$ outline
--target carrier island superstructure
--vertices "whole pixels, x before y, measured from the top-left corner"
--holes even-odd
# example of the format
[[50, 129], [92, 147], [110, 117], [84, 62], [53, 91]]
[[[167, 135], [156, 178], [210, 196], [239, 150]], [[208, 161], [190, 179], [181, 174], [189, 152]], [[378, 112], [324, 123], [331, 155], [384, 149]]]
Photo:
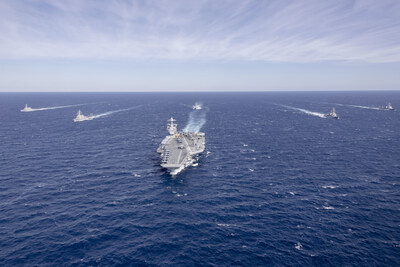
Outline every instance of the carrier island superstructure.
[[166, 136], [158, 147], [157, 152], [161, 154], [161, 166], [166, 169], [171, 175], [175, 175], [187, 167], [192, 165], [198, 160], [198, 155], [204, 151], [205, 147], [205, 134], [200, 132], [178, 132], [177, 127], [176, 121], [172, 118], [168, 120], [167, 129], [169, 135]]

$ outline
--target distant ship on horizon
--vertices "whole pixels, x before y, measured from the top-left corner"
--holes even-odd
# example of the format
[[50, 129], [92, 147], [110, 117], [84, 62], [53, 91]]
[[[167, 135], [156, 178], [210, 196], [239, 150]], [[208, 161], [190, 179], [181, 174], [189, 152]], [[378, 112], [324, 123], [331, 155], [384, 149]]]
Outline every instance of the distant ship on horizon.
[[82, 112], [80, 111], [82, 110], [78, 110], [77, 115], [73, 120], [75, 122], [79, 122], [87, 120], [90, 120], [90, 118], [86, 116], [84, 116]]
[[202, 108], [202, 106], [197, 104], [193, 105], [192, 109], [193, 107], [193, 110], [201, 110]]
[[26, 104], [24, 108], [25, 109], [19, 110], [22, 112], [26, 112], [35, 111], [33, 109]]
[[394, 110], [394, 109], [389, 101], [387, 104], [383, 109], [388, 110]]
[[339, 119], [339, 117], [336, 112], [334, 106], [331, 111], [332, 112], [327, 113], [325, 116], [329, 118], [335, 119]]

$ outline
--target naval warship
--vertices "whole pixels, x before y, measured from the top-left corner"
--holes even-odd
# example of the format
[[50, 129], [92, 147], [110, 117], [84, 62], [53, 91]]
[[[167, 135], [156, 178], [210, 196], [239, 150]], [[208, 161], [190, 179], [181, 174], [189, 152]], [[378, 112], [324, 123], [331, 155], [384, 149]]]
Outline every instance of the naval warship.
[[389, 110], [393, 111], [394, 109], [391, 104], [392, 103], [388, 102], [387, 105], [382, 109]]
[[89, 120], [91, 120], [91, 118], [84, 115], [83, 114], [81, 111], [82, 110], [78, 110], [77, 116], [72, 120], [75, 122], [79, 122]]
[[205, 134], [200, 132], [178, 132], [177, 127], [176, 120], [172, 118], [168, 120], [167, 129], [169, 135], [166, 136], [158, 147], [157, 152], [161, 154], [161, 166], [166, 169], [171, 175], [175, 175], [187, 167], [191, 166], [195, 163], [198, 158], [198, 155], [204, 151], [205, 147]]
[[22, 112], [24, 112], [35, 111], [33, 109], [26, 104], [24, 108], [24, 109], [19, 110]]
[[339, 119], [339, 117], [336, 112], [334, 107], [333, 107], [330, 113], [325, 114], [325, 118], [326, 117], [334, 119]]

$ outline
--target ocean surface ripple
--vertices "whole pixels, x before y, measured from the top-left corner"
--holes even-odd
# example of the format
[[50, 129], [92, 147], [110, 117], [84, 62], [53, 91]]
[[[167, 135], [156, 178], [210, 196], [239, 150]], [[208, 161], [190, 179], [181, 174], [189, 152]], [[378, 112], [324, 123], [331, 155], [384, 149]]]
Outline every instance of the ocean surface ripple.
[[[322, 119], [299, 110], [288, 109], [275, 103], [309, 111], [329, 112], [333, 103], [360, 106], [379, 106], [390, 100], [395, 107], [400, 107], [400, 92], [362, 92], [314, 93], [217, 93], [45, 94], [0, 94], [0, 266], [90, 266], [165, 265], [259, 266], [272, 265], [299, 266], [400, 266], [400, 120], [399, 111], [381, 112], [342, 105], [335, 108], [341, 120]], [[166, 136], [166, 122], [172, 116], [177, 119], [179, 130], [185, 126], [206, 133], [206, 152], [201, 156], [198, 166], [189, 168], [173, 179], [159, 167], [158, 143]], [[125, 110], [79, 123], [72, 122], [79, 107], [26, 113], [19, 111], [26, 104], [38, 107], [61, 106], [83, 103], [99, 103], [85, 106], [84, 114], [102, 114], [106, 112]], [[208, 109], [193, 111], [187, 107], [199, 101]]]

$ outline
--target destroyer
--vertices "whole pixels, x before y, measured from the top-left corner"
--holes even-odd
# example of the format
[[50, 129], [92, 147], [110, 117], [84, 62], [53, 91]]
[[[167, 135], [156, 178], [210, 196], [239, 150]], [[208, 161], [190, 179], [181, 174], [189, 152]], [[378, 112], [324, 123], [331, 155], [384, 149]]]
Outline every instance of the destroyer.
[[389, 101], [387, 104], [383, 109], [388, 110], [394, 110], [394, 109]]
[[193, 105], [192, 109], [193, 107], [193, 110], [201, 110], [202, 108], [202, 106], [197, 104]]
[[83, 115], [81, 111], [79, 109], [77, 115], [73, 120], [75, 122], [79, 122], [84, 121], [92, 119], [88, 117]]
[[205, 134], [200, 132], [178, 132], [177, 127], [176, 121], [171, 117], [167, 126], [167, 130], [169, 134], [163, 140], [157, 150], [157, 152], [161, 154], [161, 166], [166, 169], [172, 175], [176, 175], [185, 168], [194, 164], [198, 158], [198, 155], [204, 151], [205, 147]]
[[330, 113], [326, 114], [325, 116], [329, 118], [335, 119], [339, 119], [339, 117], [336, 112], [334, 107], [333, 107]]
[[24, 109], [21, 110], [21, 112], [26, 112], [35, 111], [33, 109], [26, 104], [24, 108]]

